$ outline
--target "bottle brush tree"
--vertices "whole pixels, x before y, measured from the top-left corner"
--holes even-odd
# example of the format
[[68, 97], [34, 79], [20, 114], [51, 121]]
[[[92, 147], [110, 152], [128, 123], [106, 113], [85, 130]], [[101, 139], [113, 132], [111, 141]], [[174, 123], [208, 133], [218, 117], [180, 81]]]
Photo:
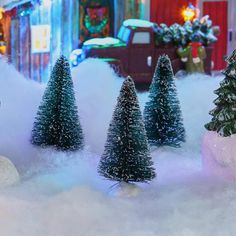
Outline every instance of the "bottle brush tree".
[[152, 180], [155, 176], [155, 169], [152, 167], [153, 163], [151, 160], [146, 134], [138, 101], [133, 80], [129, 76], [124, 82], [122, 86], [115, 110], [114, 109], [113, 117], [108, 130], [107, 140], [105, 145], [105, 149], [99, 164], [98, 171], [101, 175], [109, 179], [121, 182], [147, 182]]
[[170, 60], [167, 55], [163, 55], [159, 57], [150, 88], [149, 94], [148, 101], [145, 105], [144, 112], [144, 121], [148, 139], [150, 145], [157, 146], [162, 146], [166, 145], [176, 147], [180, 147], [182, 142], [185, 142], [185, 130], [183, 125], [183, 121], [175, 84], [174, 80], [174, 76]]
[[220, 83], [220, 87], [213, 92], [218, 96], [214, 101], [216, 107], [208, 113], [212, 116], [211, 121], [205, 125], [205, 128], [210, 131], [215, 131], [221, 135], [221, 136], [226, 137], [236, 133], [236, 50], [234, 50], [232, 54], [225, 59], [228, 65], [224, 71], [222, 72], [225, 76], [224, 80]]
[[57, 61], [53, 69], [49, 80], [40, 106], [39, 107], [35, 121], [33, 127], [31, 139], [32, 144], [43, 147], [52, 146], [59, 150], [66, 151], [72, 151], [81, 149], [83, 146], [83, 136], [78, 114], [74, 92], [73, 87], [73, 83], [71, 75], [69, 63], [67, 59], [62, 55]]

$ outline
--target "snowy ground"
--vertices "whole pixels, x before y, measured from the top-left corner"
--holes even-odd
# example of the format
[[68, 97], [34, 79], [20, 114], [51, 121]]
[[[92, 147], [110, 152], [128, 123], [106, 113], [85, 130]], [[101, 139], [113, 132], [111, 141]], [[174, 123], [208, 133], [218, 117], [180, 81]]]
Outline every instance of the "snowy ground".
[[[124, 236], [218, 236], [236, 235], [236, 228], [234, 220], [236, 216], [236, 183], [227, 181], [219, 176], [209, 176], [201, 171], [201, 157], [200, 150], [202, 137], [205, 132], [203, 126], [209, 119], [208, 113], [212, 106], [214, 95], [212, 91], [217, 87], [222, 77], [191, 76], [177, 80], [177, 86], [183, 112], [185, 125], [187, 132], [187, 143], [180, 149], [163, 148], [152, 152], [157, 172], [157, 178], [148, 185], [141, 185], [143, 191], [133, 198], [119, 197], [113, 197], [114, 189], [109, 188], [114, 184], [97, 175], [96, 168], [106, 137], [106, 132], [122, 79], [116, 78], [111, 69], [105, 64], [92, 60], [87, 60], [73, 71], [73, 75], [81, 122], [83, 126], [87, 145], [85, 151], [68, 156], [62, 153], [56, 153], [49, 150], [42, 151], [34, 148], [29, 144], [29, 139], [33, 121], [45, 86], [34, 82], [25, 80], [10, 66], [0, 60], [0, 155], [9, 157], [20, 171], [22, 181], [18, 185], [0, 190], [0, 235], [7, 236]], [[146, 93], [138, 94], [142, 108], [147, 98]]]

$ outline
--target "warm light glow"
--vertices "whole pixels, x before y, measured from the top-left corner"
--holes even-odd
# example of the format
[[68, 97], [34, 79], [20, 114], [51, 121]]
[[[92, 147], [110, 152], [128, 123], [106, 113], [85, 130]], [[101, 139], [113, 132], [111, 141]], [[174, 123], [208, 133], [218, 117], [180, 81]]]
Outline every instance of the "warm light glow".
[[182, 15], [184, 19], [184, 21], [191, 21], [197, 17], [197, 9], [190, 3], [188, 7], [187, 8], [182, 10]]
[[185, 9], [183, 12], [184, 19], [185, 21], [189, 21], [193, 20], [195, 16], [195, 12], [193, 10], [189, 10]]
[[34, 53], [41, 53], [50, 52], [50, 25], [32, 25], [31, 28], [31, 52]]
[[0, 21], [3, 17], [4, 9], [0, 7]]

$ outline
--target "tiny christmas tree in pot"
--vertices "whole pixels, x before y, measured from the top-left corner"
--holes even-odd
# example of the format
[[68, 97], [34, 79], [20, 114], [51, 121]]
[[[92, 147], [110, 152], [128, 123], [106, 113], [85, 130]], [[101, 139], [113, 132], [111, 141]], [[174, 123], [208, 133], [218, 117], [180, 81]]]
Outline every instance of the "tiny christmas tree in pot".
[[144, 121], [147, 133], [147, 135], [150, 145], [155, 146], [166, 146], [180, 147], [181, 143], [185, 141], [185, 130], [183, 124], [182, 113], [181, 113], [179, 100], [178, 100], [176, 88], [174, 80], [174, 76], [170, 60], [167, 54], [159, 57], [150, 88], [149, 95], [149, 101], [145, 104], [144, 113]]
[[82, 129], [79, 120], [75, 97], [74, 95], [73, 84], [68, 60], [62, 55], [57, 61], [52, 71], [51, 76], [44, 94], [41, 105], [39, 107], [34, 125], [33, 127], [31, 139], [32, 144], [42, 147], [46, 147], [51, 146], [59, 150], [66, 151], [73, 151], [81, 149], [83, 146], [83, 138]]
[[115, 110], [113, 114], [113, 117], [108, 130], [107, 140], [105, 145], [105, 149], [99, 164], [98, 171], [101, 175], [108, 179], [116, 181], [120, 183], [145, 182], [151, 181], [155, 176], [155, 172], [151, 158], [144, 125], [137, 97], [133, 80], [129, 77], [127, 77], [122, 86]]
[[202, 148], [203, 160], [204, 167], [207, 171], [211, 171], [223, 174], [223, 175], [232, 177], [232, 176], [236, 177], [236, 120], [236, 50], [234, 50], [232, 54], [225, 59], [228, 65], [224, 71], [222, 72], [225, 76], [224, 80], [220, 83], [220, 87], [214, 91], [217, 96], [218, 97], [214, 100], [215, 108], [209, 112], [212, 117], [211, 121], [204, 126], [208, 131], [204, 136]]

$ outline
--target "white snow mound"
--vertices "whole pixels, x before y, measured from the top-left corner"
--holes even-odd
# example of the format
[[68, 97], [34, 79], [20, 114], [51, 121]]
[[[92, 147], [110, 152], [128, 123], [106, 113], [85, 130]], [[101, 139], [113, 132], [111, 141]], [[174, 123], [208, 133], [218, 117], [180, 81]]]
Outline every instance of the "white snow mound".
[[20, 179], [19, 174], [16, 168], [12, 162], [7, 158], [2, 156], [0, 156], [0, 187], [4, 187], [12, 185], [18, 183]]
[[146, 28], [153, 27], [154, 24], [152, 22], [144, 20], [138, 19], [127, 19], [129, 20], [125, 20], [123, 23], [123, 25], [127, 27], [127, 26], [136, 27], [142, 27]]
[[213, 132], [209, 131], [204, 135], [202, 147], [202, 157], [203, 167], [208, 173], [212, 173], [219, 174], [225, 177], [236, 178], [236, 135], [232, 135], [228, 137], [224, 137], [220, 136], [217, 132]]
[[110, 37], [106, 37], [104, 38], [96, 38], [90, 39], [84, 42], [85, 47], [86, 46], [91, 45], [98, 45], [102, 46], [107, 45], [111, 45], [120, 43], [120, 40], [115, 38]]

